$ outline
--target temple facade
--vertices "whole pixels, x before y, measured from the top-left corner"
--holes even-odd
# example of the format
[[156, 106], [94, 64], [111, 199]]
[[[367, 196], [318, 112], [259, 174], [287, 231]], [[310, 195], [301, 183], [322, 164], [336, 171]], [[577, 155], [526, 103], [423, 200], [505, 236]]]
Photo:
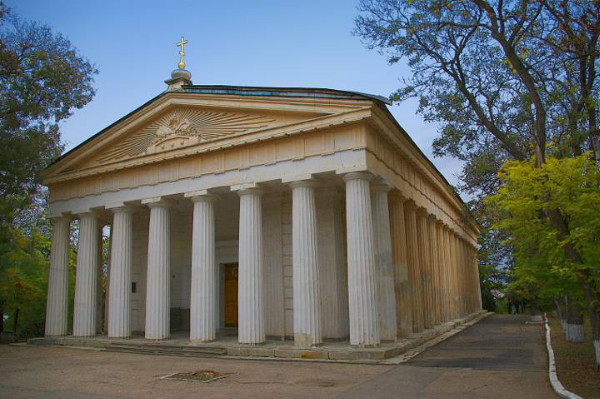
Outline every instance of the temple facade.
[[[292, 339], [297, 347], [317, 346], [327, 340], [347, 340], [356, 347], [375, 347], [383, 341], [393, 341], [482, 309], [476, 255], [477, 228], [456, 193], [388, 112], [385, 98], [365, 94], [325, 89], [193, 86], [189, 74], [174, 71], [167, 90], [62, 156], [44, 172], [44, 181], [50, 192], [50, 215], [53, 225], [45, 336], [62, 336], [70, 333], [68, 309], [70, 223], [77, 218], [79, 227], [72, 336], [89, 337], [104, 332], [111, 338], [128, 338], [142, 333], [148, 340], [168, 340], [172, 331], [189, 331], [190, 342], [214, 341], [223, 330], [236, 332], [239, 344], [260, 344], [271, 338]], [[102, 260], [102, 229], [110, 225], [110, 256]], [[101, 284], [103, 264], [108, 264], [105, 288]]]

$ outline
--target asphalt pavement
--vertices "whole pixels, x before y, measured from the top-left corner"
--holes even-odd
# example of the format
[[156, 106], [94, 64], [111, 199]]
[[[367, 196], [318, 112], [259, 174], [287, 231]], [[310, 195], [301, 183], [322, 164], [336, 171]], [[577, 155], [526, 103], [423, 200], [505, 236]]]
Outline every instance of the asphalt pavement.
[[443, 342], [427, 350], [409, 361], [398, 366], [338, 395], [339, 398], [423, 398], [545, 398], [557, 398], [549, 383], [547, 371], [547, 355], [544, 344], [543, 324], [532, 322], [532, 317], [528, 315], [494, 315], [485, 319]]

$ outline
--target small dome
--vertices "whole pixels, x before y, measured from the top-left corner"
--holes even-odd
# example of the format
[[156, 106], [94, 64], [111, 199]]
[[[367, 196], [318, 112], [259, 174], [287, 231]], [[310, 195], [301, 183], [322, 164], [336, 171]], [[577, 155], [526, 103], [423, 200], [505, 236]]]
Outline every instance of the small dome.
[[188, 71], [184, 69], [176, 69], [172, 71], [171, 75], [172, 79], [178, 79], [183, 78], [181, 79], [191, 80], [191, 73]]

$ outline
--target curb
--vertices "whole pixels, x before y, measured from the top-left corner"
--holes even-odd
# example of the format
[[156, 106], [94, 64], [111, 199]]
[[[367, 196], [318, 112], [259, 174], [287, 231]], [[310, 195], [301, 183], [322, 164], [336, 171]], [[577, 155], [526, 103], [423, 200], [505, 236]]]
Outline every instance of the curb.
[[544, 312], [544, 322], [546, 334], [546, 347], [548, 352], [549, 366], [549, 376], [550, 382], [555, 392], [561, 397], [567, 399], [583, 399], [583, 398], [565, 389], [559, 380], [556, 372], [556, 368], [554, 352], [551, 343], [550, 329], [547, 318]]

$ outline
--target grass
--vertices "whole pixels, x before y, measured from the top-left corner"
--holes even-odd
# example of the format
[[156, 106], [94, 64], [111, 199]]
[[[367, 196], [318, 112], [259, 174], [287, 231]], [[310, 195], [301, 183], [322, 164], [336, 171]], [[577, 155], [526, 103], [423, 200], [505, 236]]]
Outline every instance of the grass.
[[600, 370], [597, 370], [595, 366], [594, 351], [591, 336], [590, 322], [587, 319], [584, 325], [585, 343], [575, 343], [567, 342], [560, 321], [554, 317], [550, 317], [549, 321], [551, 329], [551, 342], [555, 353], [558, 378], [566, 389], [586, 399], [600, 399]]

